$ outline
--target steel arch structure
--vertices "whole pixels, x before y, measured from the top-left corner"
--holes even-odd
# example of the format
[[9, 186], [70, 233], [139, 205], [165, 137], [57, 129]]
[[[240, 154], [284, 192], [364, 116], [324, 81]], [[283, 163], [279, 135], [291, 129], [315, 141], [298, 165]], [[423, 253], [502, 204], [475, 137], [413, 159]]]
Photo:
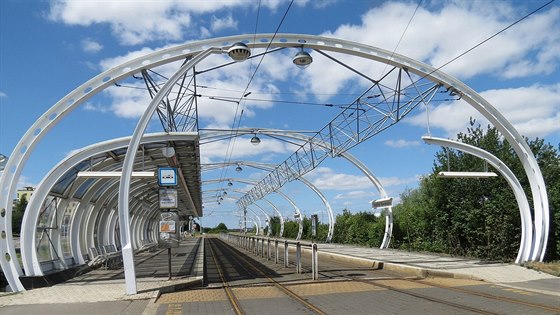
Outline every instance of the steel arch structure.
[[[334, 229], [334, 215], [330, 204], [324, 194], [314, 185], [309, 181], [303, 177], [298, 178], [301, 182], [313, 191], [321, 200], [325, 206], [327, 210], [328, 216], [328, 233], [325, 241], [328, 243], [332, 240]], [[252, 167], [258, 169], [263, 170], [270, 171], [274, 169], [274, 164], [261, 163], [245, 161], [236, 161], [238, 162], [217, 163], [212, 166], [217, 164], [225, 166], [236, 165], [243, 165]], [[301, 237], [301, 233], [298, 233], [298, 237], [295, 239], [299, 240]], [[301, 219], [300, 224], [301, 226]]]
[[[366, 103], [357, 103], [355, 107], [348, 107], [317, 135], [331, 145], [330, 149], [317, 151], [310, 145], [304, 146], [304, 152], [291, 157], [290, 163], [283, 163], [284, 168], [276, 171], [279, 181], [263, 180], [256, 190], [248, 194], [241, 204], [245, 206], [282, 185], [318, 165], [327, 155], [335, 156], [364, 141], [397, 122], [420, 103], [428, 103], [431, 95], [440, 89], [458, 95], [493, 124], [510, 144], [520, 159], [529, 180], [536, 219], [540, 216], [542, 224], [535, 226], [534, 258], [543, 260], [548, 239], [549, 223], [549, 209], [546, 188], [539, 166], [527, 143], [507, 119], [488, 102], [464, 83], [431, 66], [401, 55], [378, 48], [345, 40], [300, 34], [253, 34], [227, 37], [194, 42], [166, 49], [138, 58], [106, 71], [89, 80], [68, 94], [48, 110], [29, 129], [15, 147], [0, 179], [0, 229], [3, 236], [0, 240], [0, 265], [12, 290], [17, 291], [25, 290], [17, 277], [23, 273], [15, 259], [16, 255], [11, 226], [12, 209], [11, 198], [15, 193], [16, 185], [25, 164], [37, 145], [48, 132], [69, 113], [90, 98], [120, 80], [153, 67], [180, 60], [188, 60], [154, 96], [132, 135], [124, 162], [118, 196], [120, 231], [120, 239], [124, 261], [127, 294], [136, 294], [136, 286], [129, 212], [129, 199], [133, 161], [148, 121], [163, 98], [182, 75], [208, 56], [225, 53], [236, 42], [245, 42], [249, 48], [297, 48], [304, 47], [321, 53], [332, 52], [344, 54], [384, 63], [393, 67], [400, 74], [394, 99], [398, 99], [401, 94], [400, 75], [408, 76], [413, 81], [411, 75], [433, 82], [433, 86], [419, 93], [417, 98], [408, 102], [398, 103], [396, 107], [384, 114], [381, 120], [369, 121], [367, 115], [360, 117], [361, 112], [370, 113], [378, 108]], [[411, 89], [419, 88], [413, 82]], [[351, 113], [359, 113], [353, 118]], [[298, 164], [299, 170], [292, 168]]]
[[[433, 144], [452, 148], [469, 153], [486, 161], [490, 164], [505, 178], [512, 190], [516, 199], [520, 213], [522, 225], [522, 232], [520, 245], [515, 263], [523, 263], [529, 261], [530, 259], [535, 260], [536, 257], [531, 254], [533, 239], [532, 219], [528, 200], [519, 181], [511, 170], [497, 157], [486, 151], [468, 144], [446, 139], [425, 136], [421, 138], [428, 144]], [[536, 222], [536, 224], [541, 224], [541, 222]]]
[[[274, 191], [282, 197], [293, 207], [295, 212], [298, 217], [297, 222], [298, 220], [298, 234], [296, 237], [297, 240], [300, 240], [303, 232], [303, 227], [302, 216], [301, 211], [295, 202], [287, 195], [280, 190]], [[203, 183], [223, 182], [226, 181], [234, 181], [252, 185], [255, 185], [257, 181], [240, 178], [224, 178], [222, 179], [214, 179], [203, 181]]]
[[[228, 137], [255, 134], [262, 134], [276, 138], [281, 137], [298, 140], [311, 143], [314, 145], [324, 148], [328, 148], [330, 145], [318, 139], [314, 139], [299, 132], [261, 128], [240, 128], [234, 135], [224, 130], [220, 131], [214, 130], [207, 132], [205, 131], [201, 133], [201, 140], [210, 140], [221, 139], [225, 136]], [[367, 166], [349, 152], [339, 152], [339, 156], [345, 159], [356, 167], [365, 175], [374, 186], [382, 198], [388, 198], [389, 196], [381, 182]], [[384, 236], [380, 247], [381, 249], [388, 248], [391, 240], [393, 225], [393, 218], [392, 207], [388, 207], [384, 212], [386, 220]], [[332, 227], [329, 227], [329, 234], [331, 238], [334, 231], [334, 216], [331, 211], [329, 215], [329, 222], [333, 222]], [[327, 241], [331, 241], [329, 237]]]
[[[45, 274], [37, 253], [37, 234], [36, 228], [43, 205], [53, 187], [67, 173], [68, 169], [87, 161], [98, 155], [127, 147], [130, 137], [126, 137], [102, 142], [86, 147], [67, 157], [52, 169], [43, 179], [29, 201], [23, 220], [21, 234], [21, 250], [23, 267], [26, 276], [36, 276]], [[80, 204], [75, 212], [74, 222], [70, 226], [72, 259], [80, 263], [85, 263], [83, 254], [88, 248], [99, 247], [95, 245], [116, 245], [116, 239], [107, 235], [115, 231], [116, 218], [109, 219], [110, 214], [115, 197], [117, 183], [113, 180], [107, 186], [106, 181], [99, 181], [91, 186], [87, 193], [79, 200]], [[189, 132], [167, 134], [169, 133], [150, 134], [145, 136], [142, 142], [144, 144], [193, 139], [198, 137], [197, 133]], [[149, 220], [150, 215], [137, 215], [134, 222], [135, 232], [134, 248], [138, 248], [142, 239], [148, 239], [155, 241], [154, 235], [140, 235], [149, 229], [142, 228], [154, 223]], [[135, 182], [133, 191], [135, 196], [145, 194], [145, 187], [140, 179]], [[112, 165], [109, 160], [91, 166], [98, 170], [102, 170]], [[100, 207], [92, 207], [92, 199], [95, 193], [103, 195], [98, 197], [96, 204], [101, 205], [107, 204], [105, 211]], [[93, 239], [93, 231], [97, 228], [107, 229], [107, 233], [98, 233], [98, 240]], [[86, 180], [77, 180], [72, 186], [74, 191], [80, 188]], [[135, 208], [139, 202], [142, 207], [145, 200], [136, 198], [132, 204]], [[61, 246], [59, 237], [55, 237], [53, 241], [60, 251]], [[74, 192], [70, 191], [66, 203], [73, 200]], [[100, 216], [104, 218], [98, 221], [97, 226], [94, 216]], [[112, 223], [102, 224], [108, 220]], [[155, 205], [155, 199], [150, 204]], [[81, 248], [83, 243], [86, 248]]]

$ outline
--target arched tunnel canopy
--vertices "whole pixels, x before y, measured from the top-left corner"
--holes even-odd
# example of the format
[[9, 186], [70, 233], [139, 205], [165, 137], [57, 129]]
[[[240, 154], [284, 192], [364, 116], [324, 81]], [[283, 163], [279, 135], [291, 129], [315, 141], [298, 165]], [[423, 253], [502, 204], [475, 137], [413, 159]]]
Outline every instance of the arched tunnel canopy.
[[[76, 240], [87, 240], [82, 252], [92, 245], [119, 244], [118, 233], [123, 240], [123, 257], [133, 257], [132, 252], [144, 239], [138, 239], [138, 226], [148, 226], [159, 208], [156, 195], [145, 192], [158, 189], [156, 176], [140, 180], [133, 173], [139, 171], [155, 171], [159, 167], [175, 167], [179, 169], [179, 210], [182, 216], [202, 216], [202, 195], [200, 189], [200, 159], [198, 141], [198, 126], [196, 82], [194, 78], [212, 70], [238, 63], [220, 59], [217, 66], [209, 66], [203, 71], [194, 71], [194, 67], [212, 55], [226, 58], [231, 48], [245, 46], [241, 51], [247, 55], [249, 49], [265, 49], [264, 54], [279, 52], [283, 49], [308, 49], [324, 56], [327, 61], [334, 61], [367, 82], [369, 87], [361, 97], [346, 104], [340, 113], [313, 136], [329, 144], [328, 148], [316, 148], [310, 140], [239, 200], [238, 206], [246, 206], [317, 166], [326, 156], [335, 157], [402, 120], [409, 113], [420, 105], [426, 106], [438, 95], [457, 95], [495, 125], [519, 157], [530, 182], [535, 218], [535, 259], [543, 258], [549, 227], [546, 188], [538, 164], [527, 143], [501, 113], [476, 92], [462, 82], [431, 66], [404, 56], [375, 47], [340, 39], [298, 34], [254, 34], [212, 39], [170, 47], [124, 63], [89, 80], [64, 97], [40, 117], [29, 129], [14, 149], [0, 178], [0, 228], [5, 235], [0, 241], [0, 264], [12, 289], [18, 291], [23, 289], [17, 277], [24, 274], [17, 260], [11, 230], [12, 196], [24, 166], [40, 140], [59, 122], [80, 105], [99, 93], [123, 80], [141, 75], [146, 84], [154, 81], [148, 70], [178, 61], [183, 62], [178, 70], [164, 80], [147, 88], [152, 98], [131, 138], [111, 141], [96, 144], [74, 154], [54, 168], [40, 185], [44, 192], [35, 194], [30, 203], [37, 217], [26, 216], [29, 221], [24, 223], [28, 239], [21, 239], [33, 252], [37, 222], [54, 198], [59, 198], [52, 204], [64, 208], [65, 214], [54, 222], [57, 227], [64, 223], [64, 217], [69, 211], [70, 237], [58, 228], [53, 238], [68, 238], [69, 248], [58, 248], [57, 252], [79, 248]], [[390, 66], [387, 74], [381, 78], [372, 78], [334, 56], [344, 55]], [[151, 136], [144, 133], [156, 111], [160, 117], [165, 133], [160, 134], [159, 140], [145, 141]], [[102, 177], [87, 177], [88, 172], [121, 171], [121, 182]], [[126, 268], [127, 292], [136, 292], [135, 283], [127, 282], [134, 274], [133, 259], [125, 259]], [[180, 106], [169, 111], [171, 104], [167, 96], [172, 92], [186, 97], [175, 102]], [[164, 157], [162, 148], [173, 146], [176, 154], [172, 157]], [[37, 263], [30, 255], [23, 254], [24, 265]], [[184, 133], [182, 138], [174, 138], [179, 131], [194, 131], [189, 135]], [[80, 253], [72, 253], [70, 258], [80, 262]], [[26, 273], [40, 268], [25, 266]], [[148, 240], [154, 238], [154, 234], [143, 234]], [[132, 240], [128, 239], [129, 227], [132, 232]], [[172, 111], [180, 107], [184, 110], [180, 113]], [[64, 253], [60, 263], [66, 264]], [[248, 94], [243, 93], [236, 103]], [[82, 223], [84, 230], [77, 229]], [[177, 82], [188, 82], [187, 86]], [[121, 140], [121, 144], [110, 147]], [[170, 124], [179, 121], [184, 124]], [[233, 99], [221, 99], [229, 102]]]

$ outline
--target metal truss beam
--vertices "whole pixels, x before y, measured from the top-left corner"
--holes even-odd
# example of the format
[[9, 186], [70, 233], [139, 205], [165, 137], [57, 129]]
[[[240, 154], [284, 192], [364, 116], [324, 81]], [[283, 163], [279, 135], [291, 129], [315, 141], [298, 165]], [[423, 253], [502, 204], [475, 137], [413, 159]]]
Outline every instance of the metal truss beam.
[[[440, 83], [425, 84], [419, 77], [413, 78], [406, 68], [398, 69], [397, 81], [393, 89], [388, 89], [377, 82], [365, 93], [346, 108], [284, 161], [281, 163], [244, 196], [237, 203], [240, 208], [246, 207], [267, 194], [280, 188], [285, 184], [300, 177], [319, 166], [326, 157], [336, 157], [397, 123], [420, 104], [427, 106], [439, 92], [444, 92]], [[314, 145], [318, 142], [328, 144], [327, 147]], [[389, 78], [388, 74], [383, 78]]]

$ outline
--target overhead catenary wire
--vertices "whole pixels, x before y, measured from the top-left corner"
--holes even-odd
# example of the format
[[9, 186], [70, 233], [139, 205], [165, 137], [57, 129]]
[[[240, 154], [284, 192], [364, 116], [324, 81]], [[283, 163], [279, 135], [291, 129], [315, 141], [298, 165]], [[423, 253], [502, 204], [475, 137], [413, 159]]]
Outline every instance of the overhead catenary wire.
[[[267, 51], [269, 50], [271, 45], [273, 41], [284, 21], [293, 4], [294, 0], [291, 0], [274, 33], [271, 39], [266, 48], [253, 72], [248, 81], [246, 86], [237, 103], [236, 113], [234, 117], [233, 132], [235, 135], [228, 143], [228, 149], [226, 152], [226, 157], [224, 161], [227, 164], [231, 159], [235, 145], [237, 137], [237, 131], [241, 123], [244, 111], [244, 108], [242, 108], [238, 119], [237, 115], [240, 104], [243, 100], [243, 98], [247, 96], [247, 92], [259, 68], [263, 61]], [[227, 174], [227, 168], [224, 168], [223, 172], [220, 177], [222, 180]], [[255, 27], [255, 40], [258, 24], [258, 13], [257, 15], [257, 21]], [[259, 1], [258, 11], [260, 11], [261, 0]], [[220, 187], [224, 186], [223, 185], [223, 181], [219, 181], [221, 182]]]

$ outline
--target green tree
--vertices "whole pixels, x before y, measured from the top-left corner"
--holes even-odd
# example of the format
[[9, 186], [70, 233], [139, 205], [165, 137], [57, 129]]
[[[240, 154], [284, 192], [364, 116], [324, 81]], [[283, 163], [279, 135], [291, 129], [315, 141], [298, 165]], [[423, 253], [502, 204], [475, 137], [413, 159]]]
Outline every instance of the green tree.
[[[472, 171], [493, 170], [481, 159], [455, 150], [444, 148], [436, 154], [432, 174], [422, 179], [417, 189], [403, 193], [401, 197], [402, 203], [395, 208], [394, 246], [416, 250], [440, 251], [458, 255], [466, 255], [488, 259], [511, 260], [516, 256], [521, 236], [520, 215], [513, 193], [504, 178], [500, 177], [489, 179], [460, 179], [438, 178], [437, 173], [441, 171], [453, 170], [458, 171]], [[560, 233], [558, 229], [560, 218], [558, 211], [560, 199], [560, 158], [557, 149], [537, 139], [532, 141], [527, 140], [541, 168], [547, 186], [552, 221], [546, 258], [553, 259], [560, 257]], [[471, 120], [471, 126], [466, 133], [460, 133], [457, 137], [459, 141], [479, 147], [493, 154], [510, 167], [522, 184], [526, 192], [530, 192], [529, 183], [519, 159], [511, 147], [495, 128], [489, 127], [485, 130]]]
[[28, 202], [25, 195], [22, 195], [21, 197], [15, 205], [15, 206], [12, 213], [12, 229], [14, 234], [20, 234], [22, 221]]

